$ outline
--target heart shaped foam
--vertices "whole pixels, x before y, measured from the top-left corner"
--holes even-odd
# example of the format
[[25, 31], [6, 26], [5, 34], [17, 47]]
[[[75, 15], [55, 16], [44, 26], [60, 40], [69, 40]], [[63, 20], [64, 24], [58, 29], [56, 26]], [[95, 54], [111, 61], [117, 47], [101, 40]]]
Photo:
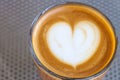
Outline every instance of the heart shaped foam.
[[100, 32], [97, 26], [93, 23], [89, 21], [82, 21], [80, 22], [75, 25], [73, 31], [72, 29], [68, 23], [66, 22], [57, 22], [51, 26], [52, 27], [48, 30], [47, 35], [47, 40], [48, 46], [54, 56], [59, 60], [74, 67], [85, 62], [86, 61], [91, 58], [97, 49], [98, 45], [99, 47], [100, 39]]

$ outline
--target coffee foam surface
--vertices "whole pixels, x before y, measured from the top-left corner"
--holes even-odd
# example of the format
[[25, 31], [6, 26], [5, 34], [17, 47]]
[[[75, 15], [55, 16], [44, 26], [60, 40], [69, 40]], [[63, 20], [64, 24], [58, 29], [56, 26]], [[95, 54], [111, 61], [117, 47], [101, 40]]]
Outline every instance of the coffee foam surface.
[[105, 17], [95, 10], [91, 8], [84, 5], [70, 4], [65, 4], [67, 5], [63, 5], [52, 8], [42, 15], [40, 17], [35, 25], [33, 29], [32, 38], [32, 42], [35, 53], [38, 59], [42, 65], [43, 65], [49, 70], [59, 75], [72, 78], [81, 78], [90, 76], [99, 72], [105, 68], [111, 60], [114, 54], [116, 43], [116, 41], [112, 26], [109, 22]]
[[53, 55], [59, 59], [59, 60], [72, 66], [75, 67], [80, 64], [86, 61], [94, 54], [97, 49], [98, 45], [99, 47], [100, 39], [100, 32], [97, 26], [93, 23], [89, 21], [81, 21], [74, 25], [74, 29], [71, 28], [69, 24], [70, 23], [64, 22], [60, 21], [62, 22], [58, 22], [54, 23], [48, 31], [47, 34], [47, 42], [50, 49]]

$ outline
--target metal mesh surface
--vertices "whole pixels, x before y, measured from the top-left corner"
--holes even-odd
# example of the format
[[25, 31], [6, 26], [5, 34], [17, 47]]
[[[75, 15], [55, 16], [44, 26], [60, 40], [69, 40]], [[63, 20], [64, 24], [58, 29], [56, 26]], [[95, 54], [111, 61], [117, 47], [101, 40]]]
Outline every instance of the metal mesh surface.
[[[49, 6], [53, 4], [57, 4], [61, 2], [68, 1], [68, 0], [0, 0], [0, 80], [40, 80], [39, 76], [29, 53], [28, 42], [28, 36], [30, 28], [30, 26], [33, 20], [38, 13], [43, 10]], [[118, 42], [119, 44], [120, 34], [120, 0], [69, 0], [70, 1], [75, 1], [80, 2], [91, 5], [94, 7], [95, 7], [101, 11], [110, 19], [113, 24], [114, 28], [115, 27], [118, 38]], [[105, 77], [104, 80], [120, 80], [120, 57], [120, 45], [118, 45], [117, 55], [116, 60], [112, 66], [112, 67]]]

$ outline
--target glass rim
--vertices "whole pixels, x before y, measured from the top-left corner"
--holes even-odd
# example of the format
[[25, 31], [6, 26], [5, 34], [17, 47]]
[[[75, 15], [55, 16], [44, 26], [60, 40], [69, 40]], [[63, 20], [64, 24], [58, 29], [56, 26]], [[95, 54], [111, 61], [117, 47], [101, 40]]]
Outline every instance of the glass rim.
[[[40, 67], [41, 67], [51, 75], [64, 80], [69, 80], [80, 79], [81, 80], [92, 79], [100, 75], [110, 68], [113, 63], [115, 60], [115, 58], [117, 55], [116, 56], [117, 52], [116, 54], [117, 49], [118, 39], [116, 34], [115, 27], [113, 27], [113, 25], [109, 18], [103, 13], [101, 11], [94, 7], [88, 4], [83, 3], [79, 2], [59, 2], [61, 3], [56, 4], [58, 3], [54, 4], [51, 4], [53, 5], [49, 6], [43, 10], [38, 13], [38, 14], [34, 19], [31, 25], [29, 36], [29, 37], [28, 41], [29, 39], [29, 44], [30, 52], [32, 56], [32, 57], [37, 65]], [[66, 5], [67, 4], [73, 4], [84, 5], [93, 9], [100, 13], [105, 19], [106, 17], [106, 21], [107, 19], [109, 23], [110, 24], [112, 29], [114, 33], [115, 39], [116, 41], [114, 54], [112, 58], [108, 64], [100, 71], [95, 74], [92, 75], [87, 77], [81, 78], [73, 78], [62, 76], [58, 74], [57, 74], [54, 72], [53, 72], [45, 67], [40, 61], [36, 55], [33, 48], [32, 41], [32, 34], [34, 26], [37, 22], [40, 16], [44, 14], [49, 10], [57, 6], [62, 5]]]

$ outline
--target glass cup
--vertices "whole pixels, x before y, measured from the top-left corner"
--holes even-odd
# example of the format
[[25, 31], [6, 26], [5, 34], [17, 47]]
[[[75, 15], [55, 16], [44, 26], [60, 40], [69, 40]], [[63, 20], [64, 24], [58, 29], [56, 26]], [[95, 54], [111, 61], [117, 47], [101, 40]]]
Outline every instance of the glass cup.
[[[34, 20], [31, 26], [32, 26], [31, 30], [30, 31], [30, 37], [29, 38], [30, 42], [29, 40], [31, 54], [32, 56], [32, 58], [34, 62], [38, 69], [38, 71], [42, 80], [103, 80], [101, 79], [105, 76], [109, 69], [111, 65], [114, 61], [115, 57], [115, 53], [112, 59], [106, 67], [102, 70], [96, 74], [93, 75], [85, 78], [78, 78], [80, 79], [76, 78], [71, 78], [65, 77], [58, 75], [55, 73], [49, 70], [43, 65], [41, 63], [38, 59], [33, 49], [32, 42], [32, 38], [33, 28], [37, 21], [39, 17], [43, 14], [48, 10], [56, 6], [66, 4], [72, 3], [76, 4], [85, 5], [89, 7], [91, 7], [98, 11], [99, 12], [103, 15], [104, 15], [104, 17], [110, 22], [111, 26], [112, 24], [108, 18], [101, 12], [95, 8], [89, 5], [77, 2], [64, 2], [60, 4], [53, 5], [47, 8], [43, 11], [38, 14]], [[113, 28], [114, 33], [115, 33], [115, 29]], [[117, 38], [115, 34], [116, 40], [117, 43]], [[117, 49], [117, 46], [116, 47]]]

